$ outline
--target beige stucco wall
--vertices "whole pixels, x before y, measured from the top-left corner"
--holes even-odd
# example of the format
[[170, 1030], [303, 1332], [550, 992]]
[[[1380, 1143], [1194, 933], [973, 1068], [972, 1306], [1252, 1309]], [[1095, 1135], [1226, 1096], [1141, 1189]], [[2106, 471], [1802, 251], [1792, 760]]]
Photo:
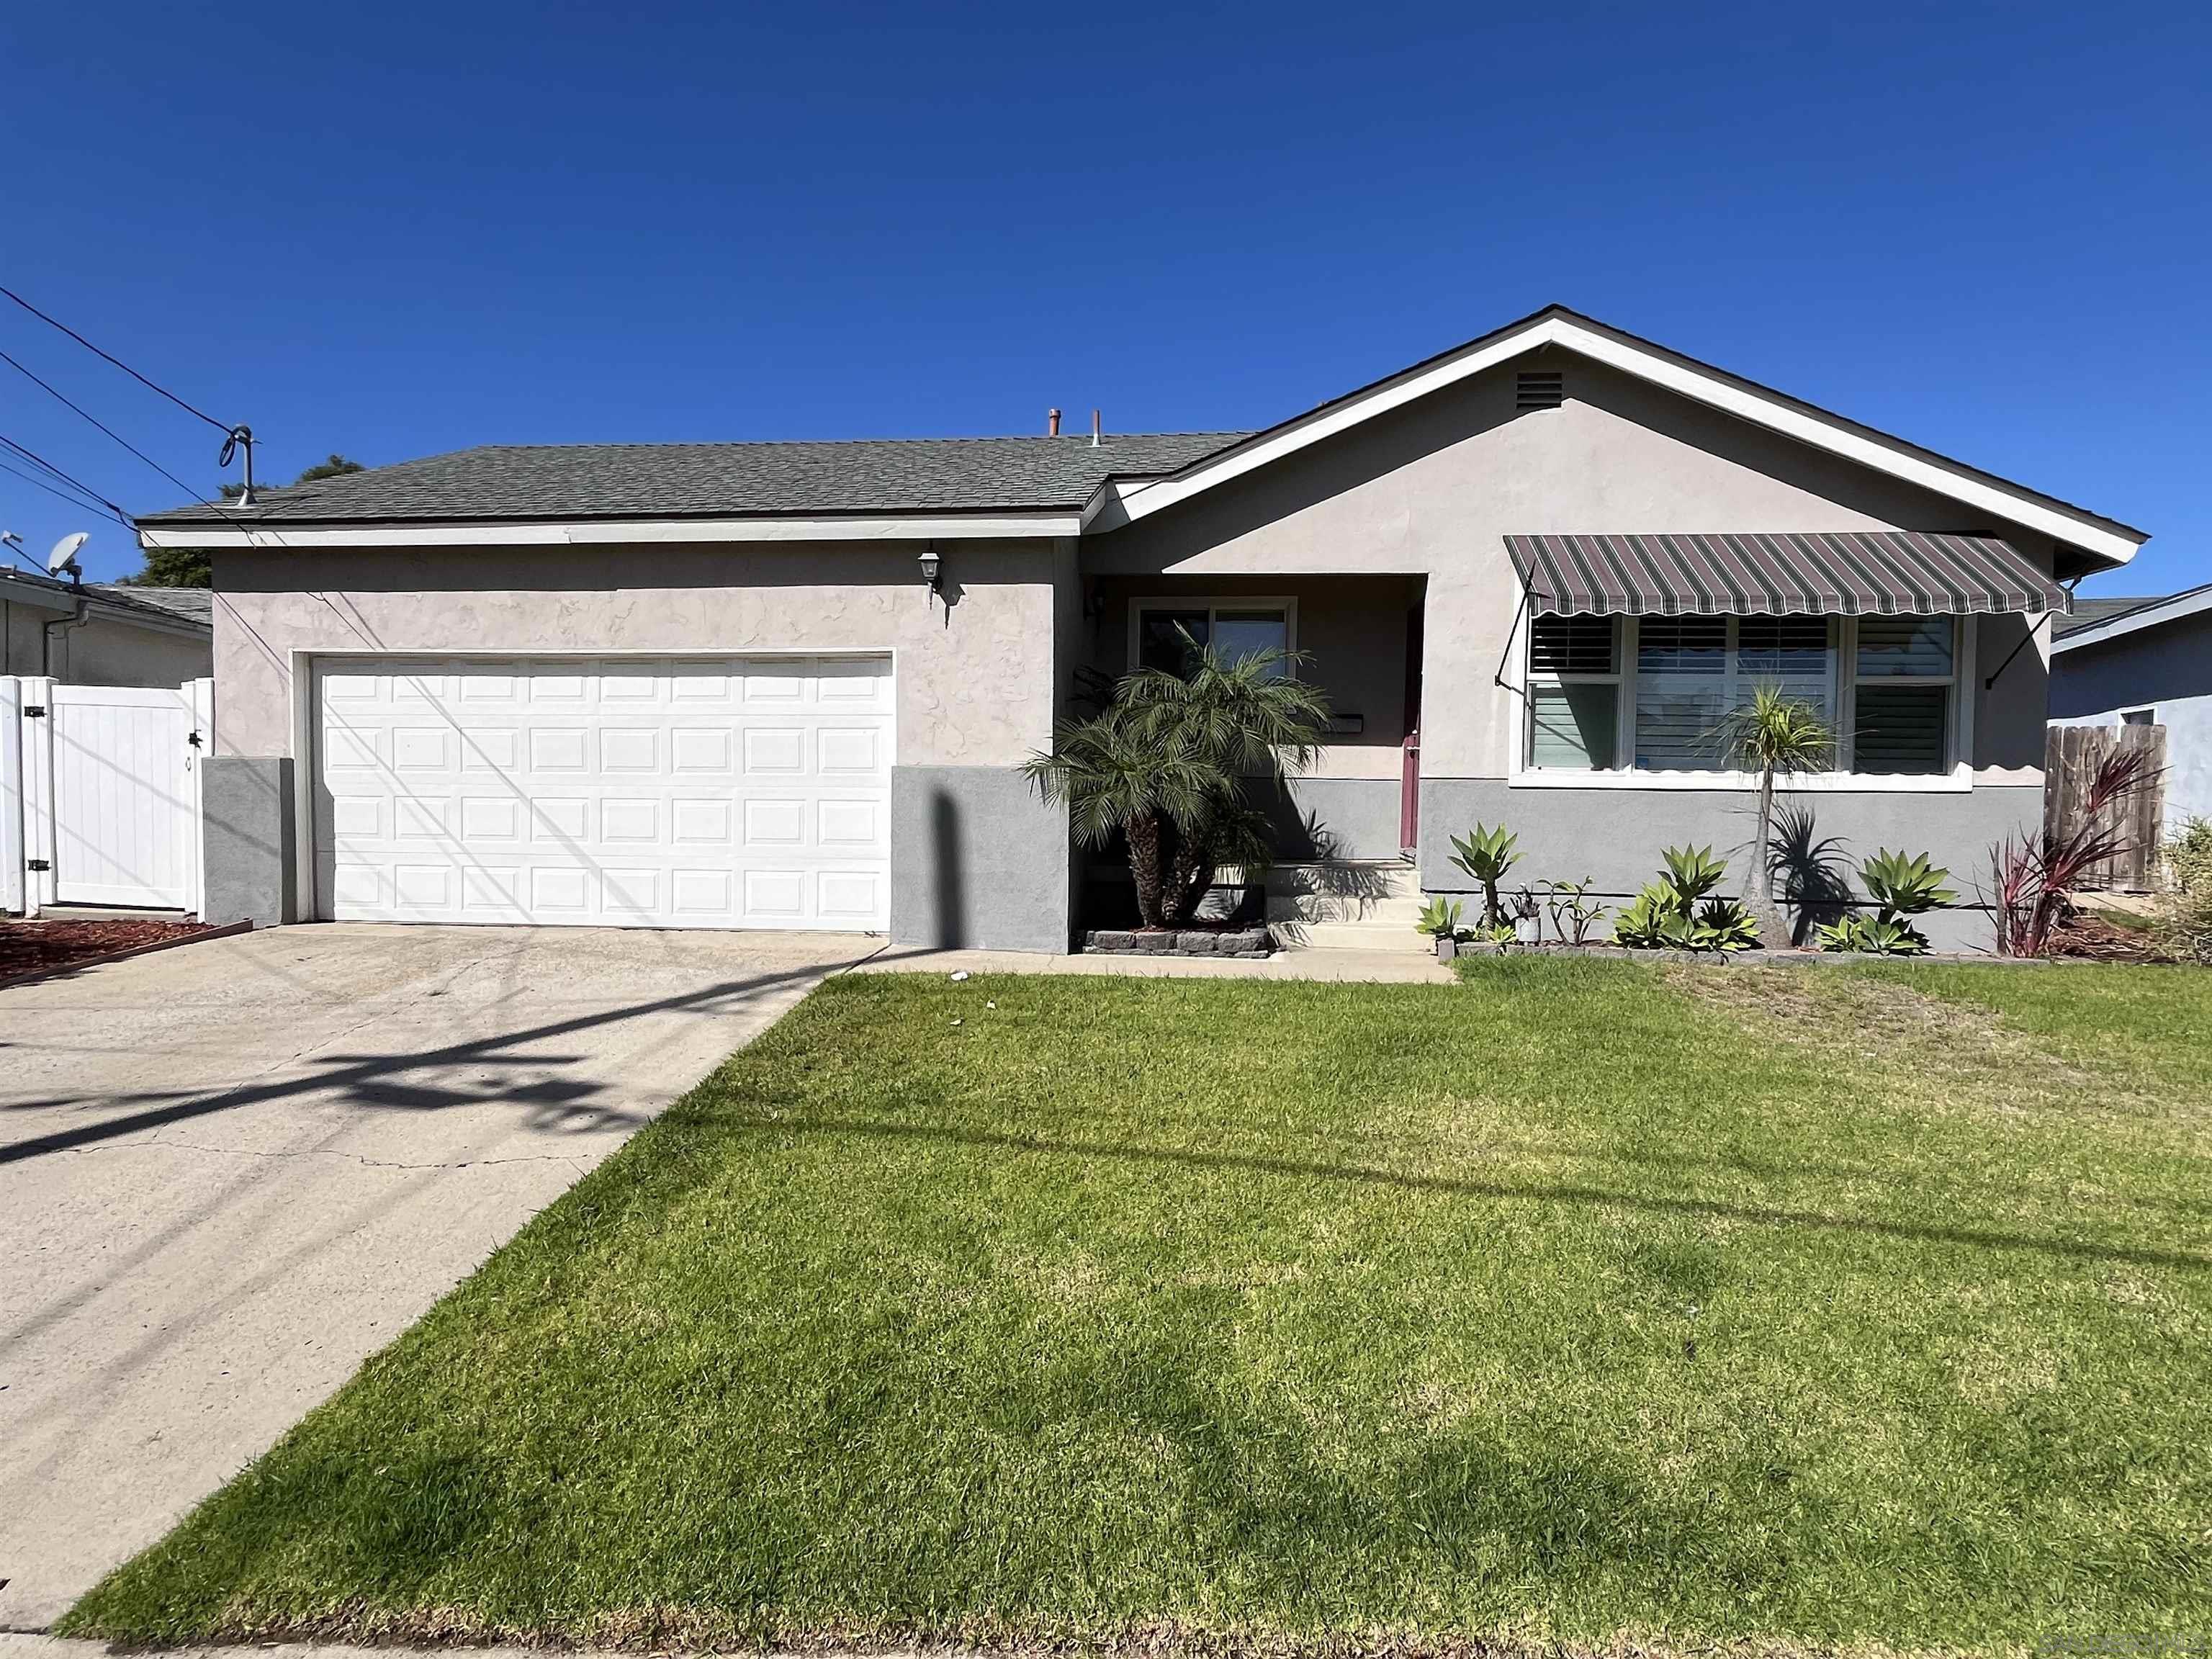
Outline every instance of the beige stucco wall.
[[343, 651], [412, 653], [815, 651], [895, 651], [897, 659], [898, 765], [1012, 766], [1048, 741], [1054, 703], [1055, 556], [1052, 543], [942, 543], [944, 600], [932, 597], [920, 580], [914, 547], [844, 543], [409, 551], [225, 552], [216, 555], [215, 751], [221, 756], [276, 757], [292, 754], [294, 653]]
[[[1373, 421], [1277, 464], [1084, 544], [1085, 569], [1120, 576], [1159, 572], [1197, 580], [1396, 572], [1426, 577], [1422, 725], [1424, 773], [1432, 776], [1504, 777], [1521, 729], [1518, 700], [1492, 683], [1515, 613], [1517, 590], [1502, 538], [1509, 533], [1798, 531], [1902, 528], [2000, 535], [2049, 568], [2049, 539], [1700, 406], [1567, 352], [1542, 353], [1565, 373], [1569, 402], [1560, 409], [1516, 415], [1515, 375], [1531, 358]], [[1977, 708], [1978, 764], [2028, 765], [2027, 736], [2040, 728], [2045, 691], [2044, 659], [2034, 649], [2022, 652], [1993, 693], [2002, 708]], [[2018, 638], [2018, 623], [2002, 618], [1984, 628], [1981, 674], [1987, 675]]]
[[70, 613], [0, 599], [0, 672], [16, 675], [48, 675], [67, 683], [85, 685], [178, 686], [210, 675], [212, 650], [208, 636], [138, 625], [98, 607], [84, 626], [53, 629], [50, 652], [42, 635], [46, 623], [66, 622]]

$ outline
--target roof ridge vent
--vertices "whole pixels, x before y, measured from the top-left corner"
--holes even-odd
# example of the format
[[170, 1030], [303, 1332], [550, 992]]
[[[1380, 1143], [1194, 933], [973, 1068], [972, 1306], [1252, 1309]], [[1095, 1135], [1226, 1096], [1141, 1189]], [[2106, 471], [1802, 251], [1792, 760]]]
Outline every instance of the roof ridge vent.
[[1516, 411], [1559, 408], [1565, 401], [1564, 373], [1559, 370], [1523, 370], [1516, 374]]

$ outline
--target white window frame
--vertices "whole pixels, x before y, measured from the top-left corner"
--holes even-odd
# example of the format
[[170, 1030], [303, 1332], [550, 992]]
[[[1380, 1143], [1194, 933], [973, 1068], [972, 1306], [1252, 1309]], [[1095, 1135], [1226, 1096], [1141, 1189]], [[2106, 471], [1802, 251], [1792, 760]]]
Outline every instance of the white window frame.
[[1856, 693], [1862, 683], [1886, 686], [1942, 686], [1950, 690], [1944, 764], [1931, 774], [1868, 774], [1866, 777], [1907, 781], [1918, 778], [1947, 779], [1970, 771], [1972, 697], [1966, 693], [1972, 684], [1973, 628], [1971, 617], [1953, 617], [1952, 672], [1948, 676], [1861, 675], [1858, 671], [1858, 618], [1847, 618], [1841, 634], [1845, 657], [1839, 651], [1838, 664], [1843, 684], [1838, 731], [1838, 773], [1854, 775]]
[[[1206, 611], [1210, 641], [1217, 627], [1216, 614], [1222, 611], [1281, 611], [1285, 619], [1285, 651], [1294, 656], [1297, 649], [1297, 601], [1289, 595], [1218, 595], [1135, 597], [1128, 600], [1126, 666], [1133, 672], [1140, 665], [1141, 623], [1146, 611]], [[1295, 660], [1285, 665], [1285, 673], [1295, 678], [1297, 666]]]
[[[2155, 706], [2140, 706], [2123, 708], [2117, 712], [2118, 725], [2124, 727], [2131, 725], [2154, 726], [2158, 724]], [[2145, 717], [2139, 721], [2130, 720], [2134, 714]]]
[[[1630, 668], [1632, 631], [1633, 618], [1613, 617], [1613, 672], [1606, 675], [1538, 673], [1533, 667], [1533, 638], [1535, 618], [1530, 617], [1518, 656], [1523, 667], [1521, 730], [1517, 763], [1530, 776], [1547, 776], [1563, 774], [1579, 777], [1607, 776], [1632, 773], [1633, 674]], [[1536, 769], [1528, 761], [1534, 742], [1534, 702], [1527, 693], [1538, 686], [1553, 688], [1571, 684], [1611, 684], [1617, 689], [1613, 746], [1616, 765], [1601, 769]]]
[[[1887, 684], [1949, 684], [1954, 689], [1945, 770], [1929, 774], [1859, 774], [1850, 770], [1856, 675], [1856, 619], [1839, 615], [1830, 618], [1837, 653], [1830, 690], [1838, 737], [1838, 764], [1832, 771], [1793, 776], [1789, 787], [1798, 793], [1960, 793], [1972, 789], [1976, 617], [1954, 617], [1953, 674], [1942, 681], [1917, 677], [1881, 677]], [[1530, 663], [1534, 617], [1520, 599], [1516, 583], [1516, 620], [1507, 644], [1508, 685], [1521, 704], [1507, 781], [1510, 787], [1527, 788], [1619, 788], [1653, 790], [1748, 791], [1758, 788], [1758, 775], [1736, 770], [1640, 771], [1634, 769], [1635, 663], [1638, 641], [1638, 618], [1632, 615], [1616, 616], [1620, 698], [1616, 720], [1616, 757], [1623, 763], [1607, 769], [1538, 769], [1530, 765], [1530, 711], [1527, 692], [1534, 680]], [[1730, 628], [1729, 678], [1733, 681], [1735, 629]]]

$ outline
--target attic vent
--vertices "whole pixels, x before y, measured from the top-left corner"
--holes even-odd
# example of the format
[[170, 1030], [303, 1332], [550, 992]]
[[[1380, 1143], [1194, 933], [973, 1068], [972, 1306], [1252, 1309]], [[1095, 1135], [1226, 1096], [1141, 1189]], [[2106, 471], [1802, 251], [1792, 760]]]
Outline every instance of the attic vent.
[[1551, 409], [1561, 406], [1565, 398], [1563, 373], [1559, 371], [1528, 371], [1516, 375], [1516, 410]]

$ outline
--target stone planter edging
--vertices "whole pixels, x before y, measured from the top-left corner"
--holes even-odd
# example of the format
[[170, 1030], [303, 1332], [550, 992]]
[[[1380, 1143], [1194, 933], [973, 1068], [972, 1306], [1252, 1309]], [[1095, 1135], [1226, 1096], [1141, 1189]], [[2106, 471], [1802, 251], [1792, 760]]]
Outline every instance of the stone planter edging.
[[1913, 956], [1882, 955], [1867, 952], [1757, 950], [1735, 953], [1634, 949], [1608, 945], [1563, 945], [1553, 943], [1504, 946], [1478, 941], [1437, 939], [1437, 959], [1449, 962], [1457, 957], [1536, 954], [1549, 957], [1691, 963], [1707, 965], [1780, 965], [1888, 962], [2041, 966], [2058, 959], [2007, 957], [1989, 953], [1929, 951]]
[[1082, 948], [1085, 953], [1128, 955], [1166, 955], [1245, 960], [1264, 959], [1273, 952], [1274, 943], [1269, 929], [1260, 927], [1238, 930], [1202, 929], [1145, 931], [1117, 930], [1091, 930], [1083, 936]]

